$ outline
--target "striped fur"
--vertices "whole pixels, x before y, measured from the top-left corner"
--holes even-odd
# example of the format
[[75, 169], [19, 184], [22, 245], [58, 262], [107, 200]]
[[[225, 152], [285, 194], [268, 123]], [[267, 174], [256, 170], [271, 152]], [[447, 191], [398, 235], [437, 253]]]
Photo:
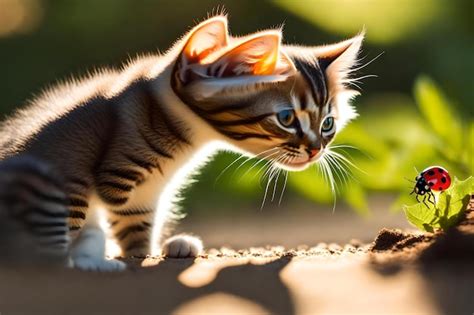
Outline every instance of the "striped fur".
[[3, 162], [0, 165], [0, 260], [24, 263], [34, 263], [43, 262], [65, 264], [67, 258], [69, 242], [67, 219], [71, 214], [67, 209], [67, 200], [60, 178], [53, 174], [51, 168], [38, 160], [24, 156], [13, 158]]
[[[47, 215], [56, 208], [44, 209], [40, 207], [48, 202], [53, 205], [62, 204], [62, 216], [66, 214], [71, 237], [75, 239], [72, 257], [80, 268], [99, 270], [119, 270], [124, 267], [118, 262], [108, 264], [103, 261], [103, 253], [102, 247], [94, 244], [94, 238], [101, 243], [103, 237], [97, 228], [103, 215], [110, 223], [110, 230], [122, 249], [122, 254], [140, 256], [156, 252], [158, 243], [162, 242], [167, 225], [174, 217], [174, 197], [190, 173], [205, 161], [205, 157], [216, 151], [212, 144], [217, 142], [230, 144], [239, 151], [252, 155], [271, 149], [277, 149], [281, 157], [292, 157], [279, 160], [281, 166], [296, 169], [305, 167], [319, 158], [308, 155], [309, 149], [324, 150], [336, 133], [323, 134], [320, 127], [324, 118], [332, 115], [341, 127], [354, 115], [347, 101], [344, 79], [355, 62], [362, 36], [329, 47], [300, 49], [281, 45], [281, 31], [266, 31], [239, 38], [228, 36], [226, 17], [218, 16], [205, 21], [196, 27], [163, 56], [142, 57], [127, 65], [120, 71], [104, 70], [84, 80], [69, 82], [50, 90], [1, 125], [0, 130], [0, 158], [16, 160], [18, 156], [27, 155], [52, 167], [61, 177], [64, 195], [58, 195], [57, 200], [48, 199], [55, 190], [38, 196], [37, 206], [31, 201], [31, 208], [38, 209], [38, 215]], [[164, 252], [196, 254], [202, 247], [195, 241], [178, 237], [164, 243]], [[276, 116], [284, 109], [290, 109], [296, 116], [293, 127], [282, 126]], [[12, 199], [5, 195], [1, 202], [21, 203], [21, 193]], [[28, 179], [22, 189], [28, 189]], [[31, 177], [26, 171], [22, 176]]]

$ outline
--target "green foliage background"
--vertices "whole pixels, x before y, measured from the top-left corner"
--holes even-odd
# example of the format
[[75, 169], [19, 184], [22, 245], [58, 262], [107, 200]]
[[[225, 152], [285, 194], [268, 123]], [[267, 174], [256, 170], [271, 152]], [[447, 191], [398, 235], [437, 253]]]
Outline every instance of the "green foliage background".
[[[362, 94], [354, 103], [361, 116], [337, 137], [337, 143], [354, 146], [359, 150], [347, 148], [345, 153], [360, 170], [354, 170], [348, 185], [339, 184], [339, 197], [360, 213], [368, 213], [367, 195], [377, 192], [390, 192], [400, 196], [392, 208], [400, 210], [403, 203], [413, 203], [413, 199], [407, 199], [411, 184], [405, 180], [416, 176], [415, 167], [419, 170], [438, 163], [462, 180], [473, 172], [474, 121], [473, 117], [474, 29], [472, 20], [473, 4], [471, 0], [421, 0], [414, 2], [407, 0], [284, 0], [266, 1], [236, 0], [232, 1], [136, 0], [0, 0], [0, 113], [6, 115], [47, 86], [73, 75], [81, 75], [98, 66], [117, 66], [130, 56], [145, 52], [164, 51], [191, 26], [219, 7], [224, 6], [229, 13], [231, 31], [235, 34], [244, 34], [285, 24], [284, 33], [286, 42], [310, 45], [334, 42], [355, 34], [364, 27], [368, 30], [363, 55], [368, 62], [380, 53], [384, 54], [361, 70], [361, 75], [377, 74], [378, 78], [363, 79]], [[263, 186], [258, 178], [259, 166], [249, 170], [253, 162], [246, 163], [235, 172], [236, 167], [230, 169], [216, 182], [217, 175], [238, 156], [222, 152], [202, 172], [197, 183], [183, 193], [187, 207], [205, 209], [209, 212], [246, 205], [258, 209], [263, 195]], [[331, 210], [333, 201], [329, 187], [314, 168], [304, 172], [289, 174], [287, 197], [304, 198], [328, 205], [326, 209]], [[278, 205], [279, 189], [274, 201], [268, 200], [269, 205]]]

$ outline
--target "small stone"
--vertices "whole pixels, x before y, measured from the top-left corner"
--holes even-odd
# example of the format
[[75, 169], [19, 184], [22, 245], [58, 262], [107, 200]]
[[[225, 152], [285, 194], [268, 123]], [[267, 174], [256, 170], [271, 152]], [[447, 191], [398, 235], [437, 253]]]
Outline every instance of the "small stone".
[[330, 243], [328, 246], [329, 251], [334, 252], [338, 252], [342, 251], [342, 247], [339, 244], [335, 243]]
[[351, 239], [349, 242], [349, 244], [356, 248], [361, 247], [363, 244], [363, 242], [358, 239]]
[[354, 253], [357, 251], [357, 248], [354, 246], [350, 244], [346, 244], [344, 247], [343, 251], [345, 252]]

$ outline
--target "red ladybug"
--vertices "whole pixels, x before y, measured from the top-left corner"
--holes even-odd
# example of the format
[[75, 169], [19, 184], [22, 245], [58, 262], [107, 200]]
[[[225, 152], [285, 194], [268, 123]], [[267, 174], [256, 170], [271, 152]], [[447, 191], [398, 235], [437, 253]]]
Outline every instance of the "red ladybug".
[[451, 184], [451, 178], [447, 170], [442, 167], [438, 166], [431, 166], [422, 171], [419, 175], [415, 177], [416, 182], [415, 186], [411, 194], [415, 193], [417, 201], [420, 201], [417, 196], [423, 196], [423, 203], [427, 204], [426, 203], [427, 198], [430, 203], [434, 204], [434, 198], [433, 191], [438, 191], [440, 192], [446, 190]]

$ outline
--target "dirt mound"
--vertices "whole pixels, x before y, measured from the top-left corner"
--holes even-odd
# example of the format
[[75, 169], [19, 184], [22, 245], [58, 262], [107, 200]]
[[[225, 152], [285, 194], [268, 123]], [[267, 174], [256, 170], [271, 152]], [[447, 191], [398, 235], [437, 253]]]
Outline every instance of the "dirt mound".
[[390, 229], [382, 229], [370, 247], [369, 252], [372, 262], [381, 264], [388, 263], [413, 262], [421, 262], [426, 264], [438, 262], [443, 260], [458, 261], [474, 261], [474, 198], [471, 198], [471, 203], [462, 220], [459, 225], [446, 232], [430, 233], [418, 233], [404, 232], [400, 230]]

